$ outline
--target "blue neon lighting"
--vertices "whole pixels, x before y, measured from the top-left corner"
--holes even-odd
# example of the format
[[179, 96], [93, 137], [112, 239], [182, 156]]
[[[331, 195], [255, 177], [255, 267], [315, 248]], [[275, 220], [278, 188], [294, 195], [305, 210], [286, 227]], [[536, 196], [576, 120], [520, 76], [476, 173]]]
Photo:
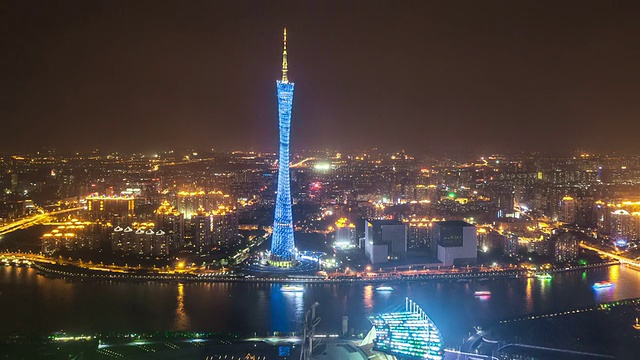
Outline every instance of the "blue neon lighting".
[[294, 90], [294, 84], [277, 81], [277, 90], [279, 117], [280, 145], [279, 150], [279, 164], [277, 186], [277, 195], [271, 249], [271, 255], [280, 260], [293, 260], [295, 247], [291, 205], [292, 205], [290, 183], [290, 157], [289, 153], [290, 143], [290, 136], [291, 114]]
[[439, 330], [436, 326], [421, 308], [414, 303], [408, 300], [406, 309], [402, 312], [388, 313], [379, 314], [368, 317], [375, 328], [376, 337], [374, 341], [374, 350], [402, 357], [420, 359], [439, 360], [443, 360], [443, 340]]

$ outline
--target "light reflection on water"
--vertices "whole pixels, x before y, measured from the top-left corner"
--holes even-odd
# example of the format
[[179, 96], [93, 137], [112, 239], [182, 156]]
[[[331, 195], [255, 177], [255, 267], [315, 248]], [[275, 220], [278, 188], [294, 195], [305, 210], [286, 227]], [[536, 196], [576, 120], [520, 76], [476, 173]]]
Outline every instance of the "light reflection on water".
[[185, 310], [184, 305], [184, 284], [179, 282], [178, 287], [178, 294], [176, 300], [177, 306], [175, 312], [175, 319], [173, 329], [176, 330], [188, 330], [190, 327], [190, 321], [189, 316]]
[[619, 280], [620, 272], [620, 266], [613, 266], [609, 267], [609, 280], [613, 282], [617, 282]]
[[303, 292], [285, 292], [284, 295], [286, 306], [289, 312], [292, 312], [293, 318], [299, 318], [303, 315], [304, 311], [304, 299]]
[[540, 290], [540, 294], [543, 299], [547, 299], [548, 298], [550, 294], [549, 294], [552, 285], [553, 279], [537, 279], [538, 284], [539, 282]]
[[[327, 284], [305, 285], [304, 293], [281, 293], [279, 284], [245, 283], [135, 283], [100, 281], [74, 281], [46, 278], [27, 268], [0, 267], [0, 308], [12, 310], [3, 312], [2, 333], [23, 332], [84, 331], [151, 331], [173, 329], [178, 330], [227, 331], [243, 333], [291, 332], [300, 330], [305, 310], [314, 302], [319, 302], [318, 315], [323, 318], [317, 330], [327, 332], [338, 332], [344, 315], [349, 316], [349, 326], [360, 331], [370, 326], [366, 317], [372, 313], [389, 311], [402, 304], [407, 295], [416, 301], [442, 329], [444, 335], [457, 339], [465, 334], [481, 320], [492, 320], [532, 313], [541, 313], [640, 296], [640, 272], [627, 268], [615, 266], [554, 275], [552, 282], [533, 278], [524, 278], [479, 282], [429, 282], [393, 283], [394, 292], [376, 292], [373, 284]], [[595, 281], [612, 280], [617, 285], [608, 291], [597, 292], [591, 288]], [[492, 291], [491, 297], [481, 302], [474, 298], [473, 293], [478, 290]]]
[[534, 300], [532, 295], [532, 291], [534, 279], [530, 277], [529, 276], [526, 280], [526, 291], [525, 295], [526, 303], [526, 311], [528, 312], [532, 312], [533, 310], [533, 302]]
[[367, 311], [370, 311], [373, 307], [373, 292], [374, 286], [372, 285], [368, 285], [364, 287], [364, 305]]

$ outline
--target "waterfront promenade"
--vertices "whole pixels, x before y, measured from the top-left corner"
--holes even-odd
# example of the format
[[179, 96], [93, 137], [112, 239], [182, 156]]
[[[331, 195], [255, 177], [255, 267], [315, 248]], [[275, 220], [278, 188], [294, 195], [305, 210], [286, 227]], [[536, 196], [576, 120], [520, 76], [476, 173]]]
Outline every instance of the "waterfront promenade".
[[[529, 270], [521, 268], [486, 268], [482, 270], [450, 269], [442, 269], [396, 272], [368, 273], [353, 273], [349, 274], [335, 273], [324, 275], [314, 275], [265, 274], [258, 276], [245, 274], [240, 271], [177, 271], [163, 272], [155, 270], [128, 267], [100, 266], [56, 258], [50, 258], [37, 254], [11, 253], [2, 253], [0, 257], [0, 262], [7, 265], [30, 266], [42, 274], [57, 277], [81, 279], [134, 281], [166, 281], [189, 282], [245, 282], [268, 283], [391, 283], [401, 281], [452, 281], [485, 280], [501, 278], [515, 278], [533, 276]], [[592, 265], [562, 268], [546, 271], [551, 274], [569, 271], [575, 271], [598, 267], [617, 265], [619, 261], [612, 261]]]

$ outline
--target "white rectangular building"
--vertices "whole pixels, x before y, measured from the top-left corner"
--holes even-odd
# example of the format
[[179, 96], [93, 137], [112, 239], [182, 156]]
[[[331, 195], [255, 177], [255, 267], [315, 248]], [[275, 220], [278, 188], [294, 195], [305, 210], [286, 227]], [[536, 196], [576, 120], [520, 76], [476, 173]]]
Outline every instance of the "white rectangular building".
[[437, 247], [437, 259], [445, 266], [455, 266], [474, 265], [477, 261], [477, 231], [476, 227], [463, 221], [442, 221], [433, 223], [432, 232], [432, 238]]
[[403, 258], [406, 254], [407, 248], [407, 226], [400, 221], [392, 220], [370, 220], [365, 222], [365, 253], [372, 264], [382, 263]]

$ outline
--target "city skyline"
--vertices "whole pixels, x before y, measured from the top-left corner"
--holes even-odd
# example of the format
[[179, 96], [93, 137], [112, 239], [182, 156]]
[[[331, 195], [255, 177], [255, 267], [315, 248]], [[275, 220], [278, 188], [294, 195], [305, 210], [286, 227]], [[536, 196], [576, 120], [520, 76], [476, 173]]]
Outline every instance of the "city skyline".
[[296, 76], [305, 86], [298, 89], [300, 100], [292, 148], [403, 148], [416, 152], [454, 152], [462, 148], [480, 151], [564, 151], [568, 149], [640, 151], [635, 135], [639, 132], [638, 51], [629, 45], [639, 36], [631, 4], [534, 2], [513, 7], [503, 2], [487, 4], [437, 3], [343, 3], [303, 4], [283, 2], [224, 4], [193, 3], [187, 8], [172, 2], [157, 2], [152, 10], [141, 4], [124, 4], [114, 7], [99, 3], [59, 3], [36, 7], [22, 2], [9, 4], [5, 48], [1, 114], [5, 128], [0, 138], [0, 151], [51, 148], [75, 151], [102, 148], [111, 150], [152, 151], [172, 147], [276, 149], [272, 88], [266, 85], [274, 75], [276, 53], [270, 48], [283, 24], [294, 30], [295, 41], [301, 45], [295, 54]]
[[226, 2], [161, 0], [142, 2], [6, 1], [0, 41], [6, 50], [0, 64], [5, 70], [0, 95], [0, 308], [7, 309], [0, 333], [0, 353], [6, 358], [113, 358], [367, 360], [395, 358], [439, 360], [458, 358], [506, 359], [525, 358], [635, 359], [640, 350], [640, 120], [638, 23], [633, 4], [589, 1], [382, 1], [246, 1]]

